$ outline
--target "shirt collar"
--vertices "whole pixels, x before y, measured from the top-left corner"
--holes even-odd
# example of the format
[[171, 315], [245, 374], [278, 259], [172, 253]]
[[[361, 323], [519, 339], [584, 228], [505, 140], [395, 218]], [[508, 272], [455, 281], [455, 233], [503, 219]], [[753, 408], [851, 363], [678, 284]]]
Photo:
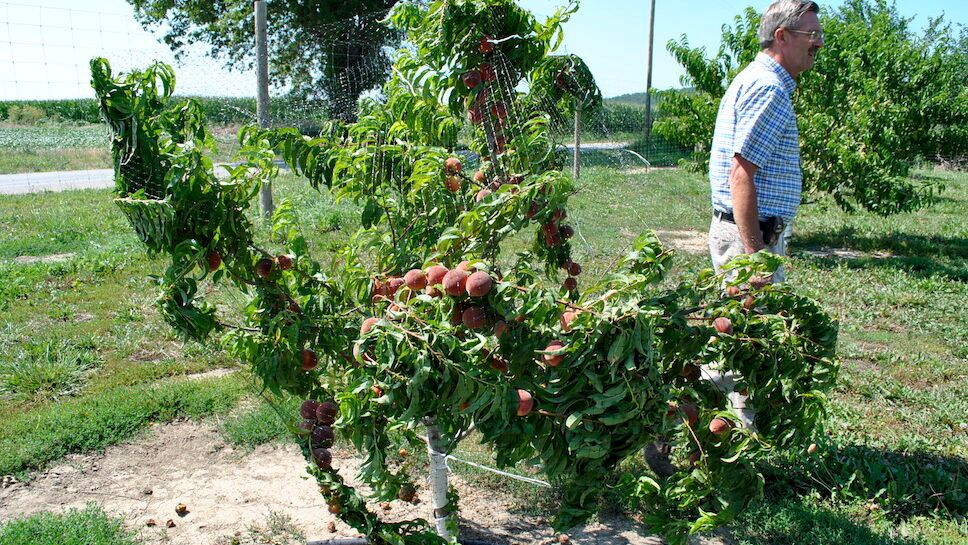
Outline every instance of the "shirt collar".
[[796, 86], [796, 82], [786, 69], [784, 68], [770, 56], [763, 52], [759, 52], [756, 57], [755, 61], [762, 63], [768, 69], [776, 74], [780, 79], [785, 89], [792, 94]]

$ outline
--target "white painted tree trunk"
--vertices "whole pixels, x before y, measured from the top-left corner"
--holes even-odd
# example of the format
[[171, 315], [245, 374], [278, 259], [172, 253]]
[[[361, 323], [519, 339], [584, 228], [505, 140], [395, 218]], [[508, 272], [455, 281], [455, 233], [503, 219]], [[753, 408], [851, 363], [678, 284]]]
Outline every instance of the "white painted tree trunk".
[[435, 425], [433, 419], [427, 419], [427, 439], [429, 458], [429, 479], [431, 492], [433, 515], [437, 533], [443, 538], [449, 541], [454, 541], [456, 536], [452, 534], [451, 515], [448, 502], [448, 468], [446, 464], [446, 456], [442, 450], [442, 445], [440, 429]]

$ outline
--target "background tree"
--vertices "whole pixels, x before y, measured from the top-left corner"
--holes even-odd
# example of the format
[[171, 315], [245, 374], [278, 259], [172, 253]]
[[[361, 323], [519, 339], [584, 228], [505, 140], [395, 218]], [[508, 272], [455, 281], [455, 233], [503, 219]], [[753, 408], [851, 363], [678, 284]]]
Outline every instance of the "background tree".
[[[397, 44], [398, 33], [378, 22], [398, 0], [275, 0], [268, 3], [270, 74], [272, 85], [291, 86], [290, 95], [304, 101], [322, 100], [329, 117], [346, 121], [355, 121], [357, 100], [362, 93], [384, 82], [389, 72], [390, 61], [384, 48]], [[223, 58], [229, 67], [250, 68], [254, 61], [254, 30], [252, 2], [234, 2], [191, 0], [176, 3], [169, 0], [127, 0], [135, 9], [135, 15], [145, 28], [165, 28], [164, 41], [179, 57], [191, 43], [202, 42], [209, 44], [212, 56]]]
[[[801, 76], [794, 100], [800, 127], [805, 190], [829, 193], [846, 211], [861, 207], [883, 215], [919, 208], [939, 189], [933, 183], [907, 179], [911, 169], [919, 160], [962, 155], [968, 150], [968, 73], [964, 59], [964, 33], [960, 38], [939, 18], [932, 21], [920, 36], [911, 31], [909, 19], [902, 18], [887, 0], [849, 0], [835, 12], [822, 15], [826, 41], [814, 68]], [[723, 27], [723, 42], [715, 56], [707, 59], [704, 50], [690, 47], [685, 36], [667, 46], [687, 72], [682, 84], [694, 88], [694, 93], [671, 92], [661, 106], [665, 117], [656, 123], [656, 133], [698, 151], [686, 162], [697, 170], [706, 171], [718, 103], [733, 76], [760, 51], [755, 37], [760, 15], [750, 7], [734, 20], [734, 27]]]

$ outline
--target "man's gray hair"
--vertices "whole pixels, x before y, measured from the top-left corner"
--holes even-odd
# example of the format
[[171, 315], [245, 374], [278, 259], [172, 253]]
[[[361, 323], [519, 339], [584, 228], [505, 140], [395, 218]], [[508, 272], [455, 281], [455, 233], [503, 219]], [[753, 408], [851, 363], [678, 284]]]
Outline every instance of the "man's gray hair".
[[779, 28], [789, 28], [795, 30], [801, 16], [808, 12], [819, 13], [819, 7], [816, 2], [808, 0], [777, 0], [770, 5], [763, 14], [758, 31], [758, 37], [761, 48], [765, 49], [770, 47], [774, 41], [775, 32]]

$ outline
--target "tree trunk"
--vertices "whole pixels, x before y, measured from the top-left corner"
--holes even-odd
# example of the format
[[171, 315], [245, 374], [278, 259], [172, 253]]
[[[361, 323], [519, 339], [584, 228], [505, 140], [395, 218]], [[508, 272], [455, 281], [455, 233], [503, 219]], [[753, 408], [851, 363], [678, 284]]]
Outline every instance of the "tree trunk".
[[431, 492], [433, 515], [437, 533], [443, 538], [449, 541], [453, 540], [455, 536], [452, 530], [455, 524], [451, 515], [448, 500], [448, 468], [446, 464], [446, 456], [442, 449], [442, 445], [440, 429], [434, 424], [435, 420], [431, 418], [427, 420], [427, 440], [430, 465], [429, 472], [429, 477]]

